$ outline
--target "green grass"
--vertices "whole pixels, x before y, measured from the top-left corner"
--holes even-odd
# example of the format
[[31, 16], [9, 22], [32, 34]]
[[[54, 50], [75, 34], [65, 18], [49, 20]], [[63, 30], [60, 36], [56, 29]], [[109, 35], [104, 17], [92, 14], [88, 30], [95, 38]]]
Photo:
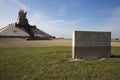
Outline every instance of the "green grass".
[[120, 78], [120, 47], [112, 47], [112, 51], [111, 52], [113, 56], [116, 56], [116, 58], [104, 59], [100, 60], [92, 60], [74, 61], [69, 61], [69, 60], [71, 57], [72, 50], [71, 47], [29, 47], [27, 48], [0, 48], [0, 80], [119, 80]]

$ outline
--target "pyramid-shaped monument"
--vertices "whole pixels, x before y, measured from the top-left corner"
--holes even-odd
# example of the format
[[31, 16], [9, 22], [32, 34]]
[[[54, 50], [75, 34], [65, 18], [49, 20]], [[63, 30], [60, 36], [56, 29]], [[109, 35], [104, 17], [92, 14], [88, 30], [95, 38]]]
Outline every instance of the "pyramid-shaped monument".
[[56, 37], [52, 36], [45, 32], [39, 29], [34, 25], [34, 26], [29, 24], [29, 23], [26, 17], [27, 12], [23, 11], [25, 10], [20, 10], [18, 13], [18, 17], [17, 22], [9, 24], [9, 25], [1, 29], [0, 30], [0, 37], [4, 37], [17, 38], [21, 38], [34, 39], [32, 40], [37, 39], [49, 39], [54, 38]]

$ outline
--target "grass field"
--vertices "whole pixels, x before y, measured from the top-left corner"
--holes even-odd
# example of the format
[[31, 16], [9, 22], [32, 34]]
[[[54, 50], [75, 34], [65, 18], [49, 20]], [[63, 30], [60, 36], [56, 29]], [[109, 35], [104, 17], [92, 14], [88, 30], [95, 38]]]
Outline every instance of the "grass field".
[[120, 47], [112, 47], [112, 52], [111, 50], [112, 56], [113, 57], [108, 59], [90, 60], [74, 61], [70, 61], [71, 57], [72, 50], [71, 47], [67, 46], [63, 46], [59, 47], [54, 46], [52, 47], [34, 47], [16, 48], [0, 48], [0, 80], [120, 80]]

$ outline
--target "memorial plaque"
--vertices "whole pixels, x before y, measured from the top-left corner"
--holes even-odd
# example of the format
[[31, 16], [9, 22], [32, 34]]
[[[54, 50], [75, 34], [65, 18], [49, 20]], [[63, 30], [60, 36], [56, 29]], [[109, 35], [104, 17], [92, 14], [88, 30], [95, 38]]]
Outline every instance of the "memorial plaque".
[[86, 31], [74, 31], [73, 34], [73, 40], [72, 44], [73, 42], [72, 58], [75, 59], [90, 59], [103, 58], [101, 57], [105, 58], [109, 58], [111, 53], [111, 32], [102, 32]]

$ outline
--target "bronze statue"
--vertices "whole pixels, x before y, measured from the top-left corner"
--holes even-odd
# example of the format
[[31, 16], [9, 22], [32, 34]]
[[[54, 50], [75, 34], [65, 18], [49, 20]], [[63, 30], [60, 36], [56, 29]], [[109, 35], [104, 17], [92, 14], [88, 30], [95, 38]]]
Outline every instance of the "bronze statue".
[[18, 24], [21, 26], [29, 26], [28, 19], [27, 21], [26, 14], [28, 13], [23, 10], [20, 10], [18, 13], [17, 25]]
[[21, 18], [26, 18], [26, 14], [28, 13], [23, 11], [25, 10], [20, 10], [18, 13], [18, 17]]
[[34, 37], [34, 35], [32, 29], [32, 28], [36, 28], [35, 27], [30, 25], [28, 22], [27, 18], [26, 17], [27, 12], [23, 11], [25, 10], [21, 10], [18, 12], [18, 16], [17, 23], [15, 23], [16, 26], [23, 27], [27, 33], [28, 32], [30, 35], [30, 37]]

